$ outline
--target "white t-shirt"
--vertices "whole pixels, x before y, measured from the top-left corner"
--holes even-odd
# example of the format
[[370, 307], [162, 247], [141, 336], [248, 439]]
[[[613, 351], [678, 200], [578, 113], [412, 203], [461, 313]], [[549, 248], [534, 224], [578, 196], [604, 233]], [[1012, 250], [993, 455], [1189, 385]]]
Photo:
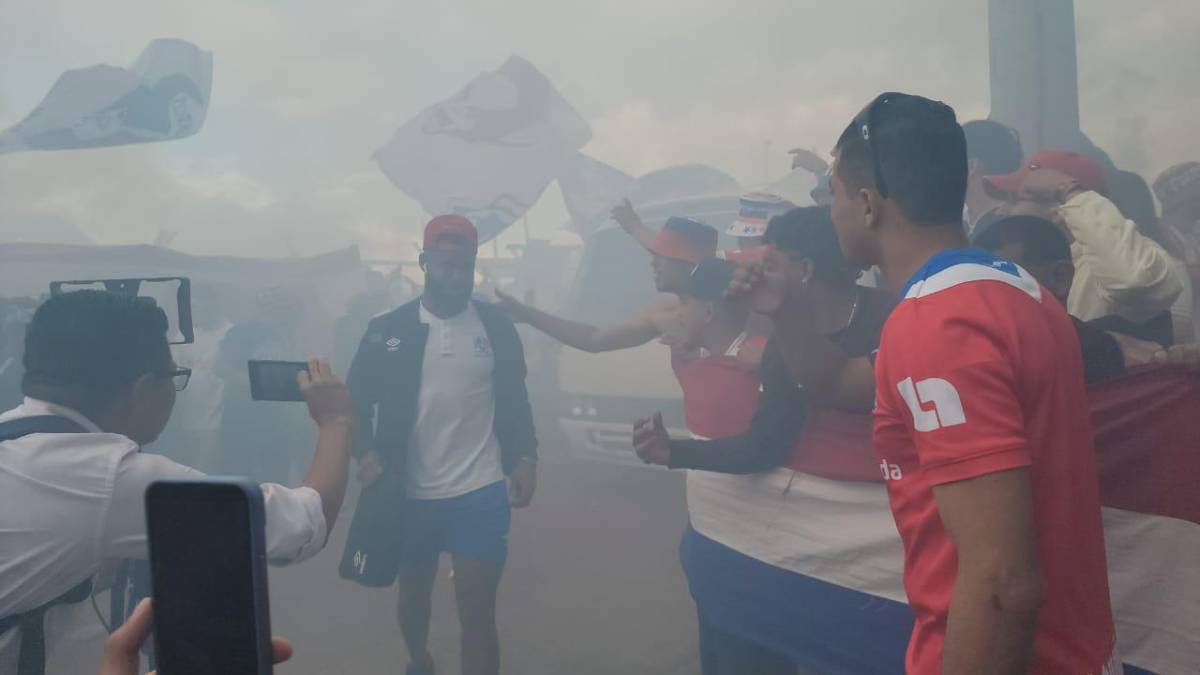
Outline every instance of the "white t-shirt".
[[[0, 444], [0, 616], [9, 616], [50, 602], [97, 572], [106, 561], [148, 557], [144, 500], [145, 489], [154, 480], [195, 478], [202, 474], [159, 455], [141, 453], [136, 443], [122, 435], [105, 433], [79, 412], [28, 397], [20, 407], [0, 415], [0, 423], [31, 416], [58, 415], [78, 423], [88, 434], [34, 434]], [[326, 527], [320, 495], [309, 487], [294, 489], [264, 483], [267, 554], [274, 561], [296, 562], [313, 556], [324, 547]], [[0, 636], [0, 673], [15, 672], [20, 630], [13, 629]], [[78, 626], [61, 625], [55, 614], [72, 613], [69, 608], [52, 609], [47, 618], [47, 643], [51, 652], [64, 631], [79, 635]], [[103, 631], [92, 615], [96, 631]]]
[[494, 434], [495, 404], [493, 387], [494, 357], [490, 341], [472, 303], [465, 311], [447, 319], [436, 317], [421, 304], [419, 319], [430, 327], [424, 355], [417, 415], [410, 446], [406, 472], [406, 494], [413, 499], [441, 499], [459, 496], [504, 479], [499, 444]]

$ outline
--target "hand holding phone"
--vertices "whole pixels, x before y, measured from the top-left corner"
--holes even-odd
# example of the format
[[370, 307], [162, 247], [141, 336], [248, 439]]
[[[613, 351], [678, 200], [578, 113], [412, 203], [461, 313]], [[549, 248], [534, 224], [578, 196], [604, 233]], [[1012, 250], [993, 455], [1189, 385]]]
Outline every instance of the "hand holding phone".
[[[107, 640], [101, 668], [100, 675], [138, 675], [140, 671], [140, 652], [144, 643], [150, 637], [153, 620], [153, 613], [151, 599], [147, 598], [141, 601], [130, 616]], [[292, 646], [286, 639], [279, 637], [271, 637], [274, 664], [284, 663], [290, 659], [294, 651]], [[157, 671], [153, 671], [148, 675], [156, 675]]]
[[268, 600], [263, 496], [258, 486], [245, 480], [204, 478], [185, 481], [159, 481], [151, 484], [145, 495], [150, 554], [152, 596], [154, 600], [156, 654], [161, 675], [271, 675], [273, 663]]
[[301, 396], [306, 402], [311, 416], [318, 426], [339, 422], [352, 423], [354, 415], [354, 404], [347, 387], [333, 372], [328, 359], [313, 358], [308, 361], [307, 368], [296, 375]]
[[252, 400], [259, 401], [299, 402], [304, 400], [300, 388], [299, 375], [308, 371], [309, 363], [297, 361], [252, 360], [247, 362]]

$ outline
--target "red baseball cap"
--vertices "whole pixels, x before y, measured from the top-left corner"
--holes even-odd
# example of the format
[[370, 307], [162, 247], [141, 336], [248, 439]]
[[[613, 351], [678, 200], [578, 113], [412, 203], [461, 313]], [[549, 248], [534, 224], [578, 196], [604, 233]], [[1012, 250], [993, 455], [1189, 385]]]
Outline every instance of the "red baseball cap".
[[423, 249], [430, 249], [441, 237], [450, 236], [460, 239], [474, 250], [478, 248], [478, 232], [474, 225], [465, 217], [456, 214], [438, 215], [430, 220], [425, 227], [424, 234]]
[[1053, 169], [1074, 179], [1085, 189], [1103, 194], [1107, 192], [1107, 182], [1103, 171], [1097, 163], [1085, 155], [1064, 150], [1051, 149], [1040, 151], [1035, 154], [1017, 171], [1009, 174], [983, 177], [983, 185], [991, 196], [1002, 199], [1017, 193], [1024, 179], [1030, 172], [1040, 169]]

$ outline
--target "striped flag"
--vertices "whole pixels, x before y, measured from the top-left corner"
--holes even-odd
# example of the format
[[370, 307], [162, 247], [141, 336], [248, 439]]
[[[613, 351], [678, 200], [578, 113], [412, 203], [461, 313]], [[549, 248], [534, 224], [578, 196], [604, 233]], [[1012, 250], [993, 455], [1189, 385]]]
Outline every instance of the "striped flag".
[[[789, 467], [750, 477], [691, 472], [688, 477], [688, 500], [691, 523], [680, 550], [696, 603], [717, 628], [759, 642], [795, 659], [804, 669], [824, 673], [901, 673], [913, 618], [902, 586], [903, 552], [890, 510], [878, 457], [870, 444], [870, 418], [825, 411], [814, 415]], [[1089, 389], [1098, 456], [1108, 564], [1119, 651], [1129, 673], [1195, 673], [1200, 662], [1200, 493], [1200, 378], [1165, 370], [1145, 370]]]

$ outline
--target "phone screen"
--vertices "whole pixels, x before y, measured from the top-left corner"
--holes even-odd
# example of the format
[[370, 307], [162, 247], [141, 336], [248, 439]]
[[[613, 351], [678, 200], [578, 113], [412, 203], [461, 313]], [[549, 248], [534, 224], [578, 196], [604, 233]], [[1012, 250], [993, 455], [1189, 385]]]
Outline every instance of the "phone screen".
[[256, 589], [254, 567], [266, 561], [255, 561], [250, 496], [238, 486], [218, 483], [186, 483], [158, 482], [147, 490], [147, 513], [155, 620], [155, 643], [160, 675], [258, 675], [260, 642], [256, 619], [256, 593], [266, 588]]
[[303, 401], [297, 377], [298, 373], [307, 370], [307, 364], [303, 362], [271, 361], [254, 360], [248, 363], [252, 399], [268, 401]]

